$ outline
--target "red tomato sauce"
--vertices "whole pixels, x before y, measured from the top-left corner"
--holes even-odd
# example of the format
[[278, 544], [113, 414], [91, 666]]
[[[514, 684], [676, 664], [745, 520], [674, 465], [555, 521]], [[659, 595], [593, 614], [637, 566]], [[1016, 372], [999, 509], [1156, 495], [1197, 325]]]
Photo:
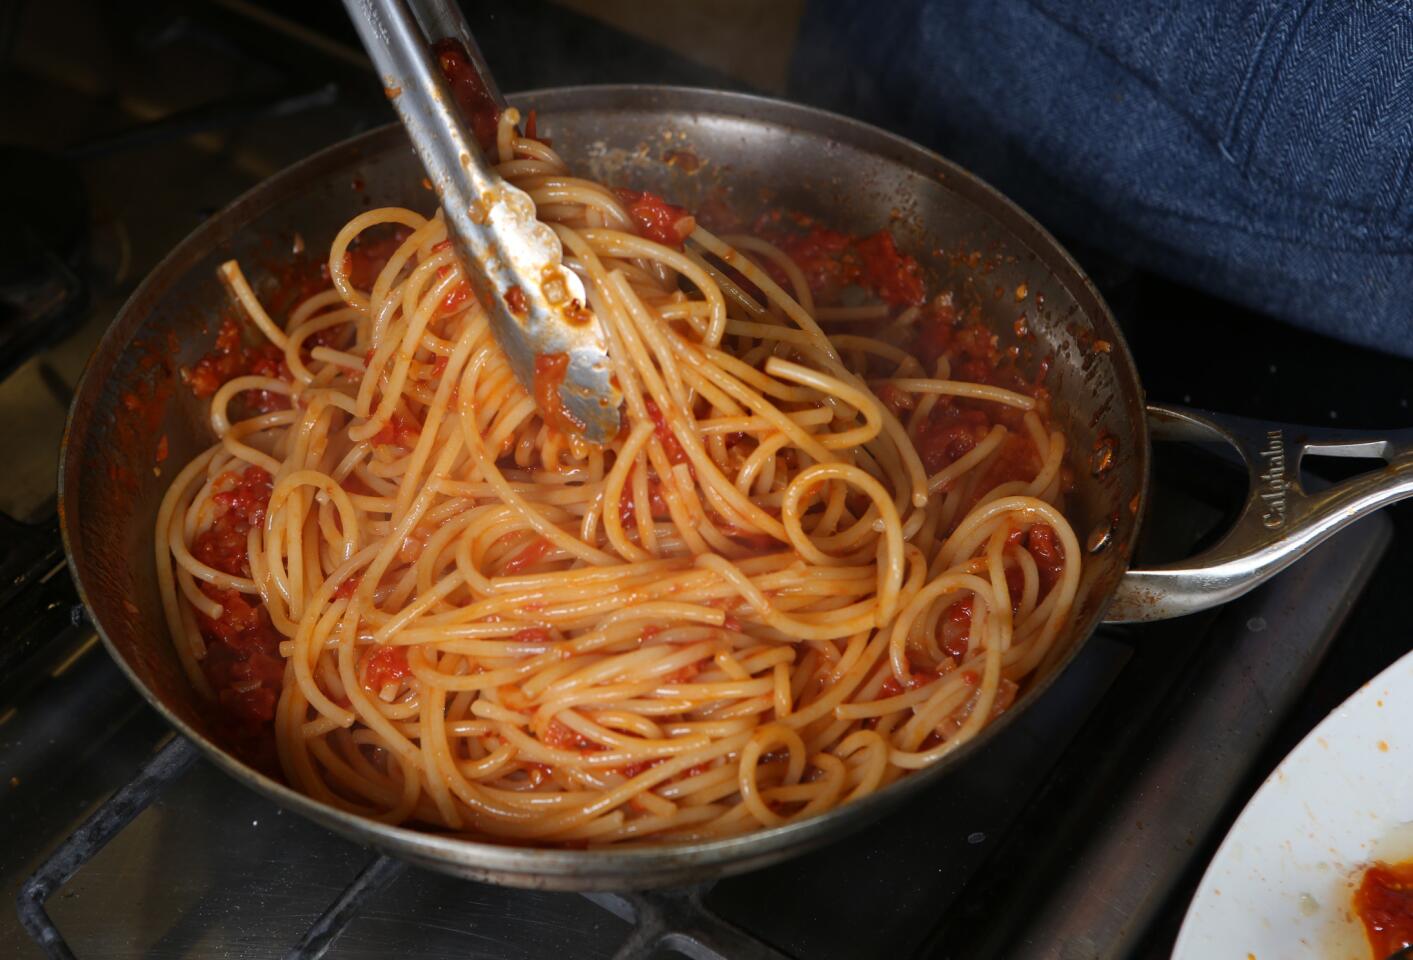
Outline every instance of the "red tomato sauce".
[[272, 487], [272, 476], [261, 467], [249, 466], [240, 475], [229, 471], [217, 480], [221, 490], [212, 496], [217, 516], [211, 526], [197, 537], [192, 547], [193, 556], [207, 565], [232, 575], [246, 577], [250, 576], [247, 552], [247, 532], [263, 522]]
[[891, 233], [883, 230], [855, 242], [855, 248], [862, 261], [861, 280], [882, 299], [895, 306], [922, 304], [925, 295], [920, 266], [914, 258], [901, 254], [897, 249]]
[[912, 671], [906, 685], [900, 684], [895, 676], [889, 676], [880, 689], [877, 699], [883, 699], [899, 695], [907, 690], [917, 689], [938, 679], [939, 674], [929, 671]]
[[[974, 483], [977, 495], [1005, 482], [1033, 479], [1042, 467], [1041, 457], [1024, 426], [1024, 411], [997, 403], [942, 397], [936, 402], [926, 420], [917, 425], [917, 449], [927, 471], [934, 474], [969, 453], [998, 423], [1009, 430], [998, 452], [988, 459], [986, 473]], [[1000, 387], [1038, 400], [1036, 412], [1048, 430], [1049, 391], [1042, 385], [1049, 365], [1042, 362], [1034, 377], [1027, 376], [1018, 366], [1018, 350], [1001, 347], [998, 338], [974, 315], [962, 316], [949, 297], [934, 298], [918, 322], [910, 352], [920, 360], [930, 375], [941, 357], [947, 357], [951, 379]]]
[[198, 614], [197, 619], [208, 649], [201, 668], [217, 697], [216, 723], [218, 734], [242, 758], [264, 770], [276, 768], [272, 726], [284, 674], [284, 660], [278, 650], [283, 637], [273, 627], [263, 606], [258, 600], [233, 591], [222, 591], [203, 585], [203, 592], [223, 605], [222, 615], [217, 621]]
[[[281, 349], [266, 340], [254, 346], [246, 345], [241, 325], [235, 317], [225, 317], [218, 332], [215, 346], [192, 367], [183, 369], [181, 377], [197, 397], [206, 398], [215, 394], [225, 383], [237, 377], [248, 375], [263, 376], [288, 381], [292, 378]], [[247, 391], [233, 401], [233, 414], [238, 417], [265, 413], [290, 407], [288, 397], [272, 391]]]
[[1063, 548], [1053, 528], [1044, 524], [1038, 524], [1031, 527], [1026, 538], [1025, 547], [1035, 559], [1038, 569], [1041, 597], [1047, 594], [1060, 577], [1063, 571], [1065, 559]]
[[376, 693], [389, 684], [399, 682], [411, 674], [406, 646], [395, 646], [377, 645], [363, 655], [362, 662], [363, 685], [368, 689]]
[[[649, 471], [648, 488], [648, 498], [652, 520], [668, 520], [671, 515], [661, 491], [661, 485], [656, 475]], [[631, 481], [632, 475], [630, 471], [629, 482], [625, 484], [619, 507], [620, 522], [625, 529], [632, 529], [636, 522], [636, 501], [633, 495]]]
[[[774, 211], [757, 220], [756, 231], [782, 248], [801, 269], [815, 297], [822, 302], [834, 301], [847, 287], [861, 287], [894, 307], [922, 305], [926, 296], [921, 267], [916, 259], [898, 251], [891, 233], [885, 229], [861, 238], [825, 227], [806, 216]], [[779, 283], [786, 279], [778, 270], [767, 266]]]
[[536, 355], [533, 385], [533, 393], [536, 404], [548, 425], [566, 434], [583, 435], [585, 425], [574, 417], [563, 404], [560, 394], [560, 388], [567, 372], [569, 359], [566, 353]]
[[938, 646], [958, 664], [969, 650], [969, 639], [973, 609], [973, 601], [971, 596], [950, 605], [944, 613], [939, 626]]
[[[216, 619], [197, 613], [197, 622], [207, 649], [201, 668], [217, 699], [216, 724], [223, 737], [242, 758], [267, 771], [276, 767], [271, 725], [283, 680], [284, 662], [278, 647], [283, 638], [274, 628], [259, 599], [202, 582], [202, 592], [223, 606], [221, 616]], [[220, 480], [224, 489], [213, 496], [217, 515], [212, 525], [198, 536], [192, 547], [194, 557], [206, 564], [234, 576], [250, 576], [246, 535], [251, 528], [263, 522], [271, 490], [272, 477], [261, 468], [251, 466], [241, 474], [227, 473]]]
[[990, 417], [984, 410], [963, 408], [944, 399], [935, 406], [931, 415], [919, 425], [916, 446], [925, 468], [929, 474], [936, 473], [967, 454], [989, 433], [993, 425]]
[[327, 257], [322, 257], [315, 259], [303, 254], [297, 254], [286, 260], [260, 263], [260, 266], [268, 270], [272, 278], [267, 284], [263, 284], [260, 293], [261, 302], [269, 314], [279, 322], [295, 307], [309, 297], [330, 287], [330, 279]]
[[542, 740], [547, 746], [558, 749], [582, 752], [597, 751], [603, 749], [601, 745], [581, 735], [556, 719], [551, 721]]
[[1362, 920], [1374, 958], [1382, 958], [1413, 945], [1413, 860], [1397, 864], [1375, 863], [1366, 870], [1353, 898], [1354, 913]]
[[406, 416], [399, 411], [394, 411], [387, 422], [372, 438], [373, 444], [392, 445], [411, 450], [417, 443], [421, 428], [416, 420]]
[[[282, 350], [233, 316], [223, 318], [214, 347], [191, 367], [181, 370], [181, 378], [197, 397], [208, 398], [233, 378], [248, 375], [265, 376], [290, 382], [292, 378]], [[329, 288], [328, 263], [297, 257], [269, 266], [270, 278], [257, 292], [262, 303], [276, 323], [282, 323], [290, 311], [310, 296]], [[356, 239], [346, 254], [345, 264], [351, 283], [359, 289], [370, 290], [389, 258], [412, 232], [398, 224], [390, 229], [373, 229]], [[236, 419], [290, 407], [289, 399], [280, 393], [251, 390], [232, 400], [232, 415]], [[337, 346], [347, 335], [347, 326], [337, 325], [309, 336], [305, 346]]]
[[474, 68], [466, 48], [456, 38], [444, 38], [431, 45], [441, 70], [451, 88], [452, 95], [465, 120], [469, 123], [482, 149], [491, 155], [496, 144], [500, 110]]
[[[996, 386], [1037, 399], [1043, 420], [1050, 394], [1043, 384], [1049, 370], [1049, 360], [1039, 362], [1033, 376], [1028, 376], [1019, 367], [1019, 349], [1002, 347], [996, 334], [982, 322], [978, 309], [962, 313], [949, 296], [935, 297], [927, 306], [918, 321], [910, 352], [921, 361], [926, 371], [931, 375], [940, 357], [948, 358], [951, 379]], [[1023, 421], [1023, 411], [994, 404], [986, 404], [983, 409], [991, 411], [995, 420], [1017, 430]]]
[[670, 428], [662, 411], [651, 398], [645, 397], [644, 402], [648, 413], [654, 424], [654, 432], [668, 459], [673, 465], [687, 462], [687, 456], [675, 435]]
[[640, 236], [675, 249], [681, 249], [684, 240], [695, 228], [695, 220], [685, 208], [669, 204], [659, 195], [649, 192], [642, 192], [618, 188], [615, 193], [624, 204]]
[[620, 774], [626, 779], [630, 780], [654, 766], [664, 762], [663, 758], [650, 761], [640, 761], [618, 768]]
[[345, 256], [344, 265], [349, 281], [355, 288], [366, 291], [371, 289], [390, 258], [412, 233], [411, 229], [400, 224], [387, 227], [375, 227], [363, 233], [351, 244]]
[[[474, 295], [470, 285], [466, 279], [462, 279], [455, 284], [445, 295], [439, 307], [439, 313], [443, 315], [453, 314], [462, 308]], [[438, 269], [437, 274], [439, 279], [447, 277], [454, 269], [449, 266], [444, 266]], [[448, 245], [450, 241], [444, 241], [433, 248], [439, 249]]]
[[447, 293], [439, 307], [441, 314], [451, 314], [461, 309], [472, 296], [471, 286], [464, 280], [459, 282]]
[[875, 392], [879, 399], [894, 416], [900, 417], [916, 408], [916, 397], [890, 384], [884, 383]]
[[520, 573], [533, 566], [545, 557], [553, 547], [552, 542], [544, 537], [536, 537], [533, 541], [523, 548], [506, 562], [501, 571], [501, 575], [512, 575]]
[[525, 123], [524, 136], [529, 139], [536, 140], [548, 147], [552, 147], [553, 144], [550, 138], [540, 136], [538, 131], [537, 112], [535, 109], [530, 109], [527, 115]]

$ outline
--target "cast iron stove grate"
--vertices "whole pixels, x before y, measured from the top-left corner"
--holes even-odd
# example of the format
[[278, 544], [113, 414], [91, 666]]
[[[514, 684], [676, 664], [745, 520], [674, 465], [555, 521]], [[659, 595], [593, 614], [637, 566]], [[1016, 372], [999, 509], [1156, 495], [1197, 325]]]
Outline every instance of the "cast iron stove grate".
[[[75, 956], [45, 909], [45, 901], [199, 759], [195, 746], [176, 735], [134, 777], [70, 835], [22, 887], [17, 901], [21, 924], [48, 956], [57, 960], [74, 960]], [[648, 960], [663, 946], [697, 960], [785, 960], [785, 955], [716, 915], [702, 902], [711, 885], [669, 892], [584, 894], [587, 898], [632, 925], [630, 934], [613, 956], [619, 960]], [[406, 863], [385, 855], [376, 855], [284, 955], [285, 960], [319, 960], [368, 901], [408, 868]]]

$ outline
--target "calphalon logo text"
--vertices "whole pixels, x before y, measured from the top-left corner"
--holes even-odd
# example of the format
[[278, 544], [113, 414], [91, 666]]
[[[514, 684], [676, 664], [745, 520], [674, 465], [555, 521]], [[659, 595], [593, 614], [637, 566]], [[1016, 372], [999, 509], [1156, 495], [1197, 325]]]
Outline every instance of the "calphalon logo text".
[[1281, 527], [1285, 520], [1286, 506], [1285, 483], [1285, 457], [1282, 430], [1274, 429], [1267, 432], [1265, 445], [1259, 454], [1266, 464], [1266, 470], [1257, 477], [1261, 482], [1259, 497], [1264, 505], [1262, 520], [1264, 526], [1273, 529]]

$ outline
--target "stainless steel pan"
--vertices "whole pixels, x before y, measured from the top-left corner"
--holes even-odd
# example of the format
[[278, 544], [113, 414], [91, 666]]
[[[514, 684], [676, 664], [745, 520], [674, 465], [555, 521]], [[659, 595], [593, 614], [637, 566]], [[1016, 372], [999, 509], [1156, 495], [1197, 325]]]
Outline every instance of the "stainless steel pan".
[[[176, 370], [210, 349], [219, 317], [230, 305], [214, 271], [218, 262], [237, 256], [256, 282], [297, 243], [321, 253], [350, 215], [369, 205], [399, 204], [430, 211], [435, 204], [400, 127], [382, 128], [327, 150], [266, 181], [199, 228], [153, 271], [120, 313], [91, 360], [73, 404], [63, 448], [59, 500], [69, 567], [108, 650], [154, 707], [232, 776], [276, 801], [357, 840], [442, 871], [505, 884], [568, 889], [647, 887], [742, 871], [806, 851], [878, 817], [949, 774], [1031, 704], [1067, 665], [1101, 619], [1134, 620], [1172, 616], [1220, 603], [1258, 584], [1344, 524], [1413, 490], [1407, 437], [1339, 437], [1146, 405], [1130, 354], [1100, 295], [1066, 252], [1032, 219], [973, 175], [909, 142], [849, 119], [785, 103], [720, 92], [646, 87], [603, 87], [542, 91], [513, 99], [539, 113], [541, 129], [579, 170], [611, 183], [651, 188], [698, 209], [723, 200], [740, 209], [772, 204], [816, 214], [843, 230], [870, 231], [885, 226], [942, 281], [978, 303], [1000, 336], [1018, 343], [1030, 363], [1049, 361], [1058, 421], [1068, 433], [1077, 483], [1069, 511], [1088, 548], [1081, 601], [1055, 655], [1037, 671], [1017, 705], [987, 731], [940, 763], [863, 800], [814, 819], [714, 843], [607, 851], [545, 850], [492, 845], [377, 824], [325, 806], [247, 768], [219, 746], [177, 662], [161, 613], [152, 561], [154, 511], [175, 470], [210, 442], [203, 407], [177, 381]], [[1168, 569], [1129, 570], [1148, 484], [1150, 424], [1155, 433], [1232, 441], [1250, 465], [1254, 488], [1246, 510], [1228, 539], [1197, 559]], [[1312, 497], [1299, 488], [1299, 457], [1312, 445], [1325, 452], [1388, 458], [1389, 468]], [[166, 436], [170, 456], [157, 464], [158, 439]]]

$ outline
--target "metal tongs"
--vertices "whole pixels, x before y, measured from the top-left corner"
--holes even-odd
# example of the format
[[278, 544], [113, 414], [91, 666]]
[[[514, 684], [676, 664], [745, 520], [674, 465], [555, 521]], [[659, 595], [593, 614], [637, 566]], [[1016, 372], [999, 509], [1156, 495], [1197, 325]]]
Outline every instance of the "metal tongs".
[[[343, 0], [442, 204], [450, 233], [472, 274], [471, 281], [491, 320], [492, 329], [520, 381], [544, 409], [557, 393], [563, 419], [592, 443], [604, 443], [618, 434], [621, 395], [613, 385], [603, 329], [589, 308], [582, 281], [563, 264], [562, 243], [550, 227], [537, 220], [532, 199], [497, 174], [472, 133], [431, 50], [431, 43], [447, 38], [458, 41], [499, 110], [507, 107], [456, 4], [450, 0]], [[562, 382], [536, 383], [537, 358], [567, 358], [567, 362], [541, 363], [541, 372], [563, 370]]]

